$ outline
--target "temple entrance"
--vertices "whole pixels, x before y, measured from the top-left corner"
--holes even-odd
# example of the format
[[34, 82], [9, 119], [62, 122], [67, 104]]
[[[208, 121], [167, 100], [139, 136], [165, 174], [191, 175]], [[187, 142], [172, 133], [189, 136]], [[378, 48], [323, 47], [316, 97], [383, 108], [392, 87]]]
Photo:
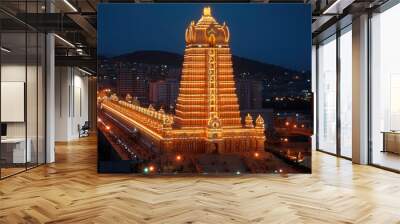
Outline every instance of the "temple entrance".
[[212, 153], [214, 154], [218, 154], [219, 150], [218, 152], [218, 144], [216, 143], [212, 143], [213, 147], [213, 149]]
[[212, 154], [219, 154], [219, 146], [217, 142], [209, 142], [209, 146], [207, 152], [207, 153]]

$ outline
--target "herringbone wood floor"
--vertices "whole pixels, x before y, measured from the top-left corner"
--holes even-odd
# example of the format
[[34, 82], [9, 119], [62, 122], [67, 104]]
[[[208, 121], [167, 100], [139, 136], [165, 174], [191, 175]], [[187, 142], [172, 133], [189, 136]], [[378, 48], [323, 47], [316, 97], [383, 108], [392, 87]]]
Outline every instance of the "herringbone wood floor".
[[57, 163], [40, 167], [10, 178], [0, 181], [0, 223], [179, 223], [371, 223], [375, 224], [400, 223], [400, 175], [367, 166], [353, 165], [348, 161], [317, 152], [313, 156], [313, 174], [281, 176], [277, 175], [260, 175], [236, 177], [145, 177], [130, 175], [99, 175], [96, 171], [96, 143], [94, 138], [87, 138], [80, 141], [57, 145]]

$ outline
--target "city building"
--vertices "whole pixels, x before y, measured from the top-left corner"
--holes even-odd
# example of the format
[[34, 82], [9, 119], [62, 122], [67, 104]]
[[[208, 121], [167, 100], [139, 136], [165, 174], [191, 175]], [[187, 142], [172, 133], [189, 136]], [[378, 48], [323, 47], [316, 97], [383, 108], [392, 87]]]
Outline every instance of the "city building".
[[238, 80], [236, 83], [236, 90], [239, 100], [240, 109], [242, 110], [253, 109], [261, 109], [263, 105], [263, 85], [262, 81], [248, 80]]
[[142, 102], [147, 103], [148, 101], [148, 81], [145, 76], [144, 72], [140, 71], [136, 71], [133, 75], [132, 95], [133, 96]]
[[133, 91], [136, 91], [135, 87], [137, 87], [137, 82], [135, 74], [135, 70], [129, 67], [125, 67], [121, 62], [120, 64], [116, 81], [117, 83], [117, 91], [119, 95], [123, 97], [129, 94], [136, 96]]
[[167, 103], [167, 89], [168, 87], [165, 81], [163, 80], [156, 80], [158, 81], [150, 82], [149, 87], [149, 99], [150, 103], [158, 107], [165, 107], [165, 106]]
[[149, 103], [158, 108], [162, 108], [167, 111], [175, 112], [174, 109], [175, 107], [178, 94], [179, 86], [179, 81], [175, 79], [168, 79], [164, 80], [159, 80], [151, 82], [150, 81], [149, 88]]

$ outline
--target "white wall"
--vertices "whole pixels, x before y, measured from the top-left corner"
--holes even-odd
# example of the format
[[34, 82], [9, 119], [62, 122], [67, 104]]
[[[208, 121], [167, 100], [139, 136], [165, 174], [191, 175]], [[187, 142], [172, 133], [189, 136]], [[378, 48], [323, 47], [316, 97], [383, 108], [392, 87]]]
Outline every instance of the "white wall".
[[[83, 125], [85, 121], [88, 121], [88, 78], [81, 75], [83, 74], [79, 72], [77, 76], [75, 72], [73, 85], [74, 86], [73, 91], [74, 96], [72, 96], [74, 100], [73, 104], [72, 113], [71, 125], [72, 129], [71, 131], [71, 135], [75, 138], [79, 137], [78, 127], [77, 129], [78, 124]], [[74, 71], [76, 72], [77, 70]]]
[[[14, 81], [25, 82], [26, 68], [24, 63], [23, 65], [17, 64], [6, 64], [1, 66], [1, 81]], [[23, 122], [15, 122], [11, 123], [7, 123], [7, 137], [25, 137], [25, 123]], [[6, 108], [1, 108], [2, 110], [6, 110]]]
[[55, 98], [55, 141], [67, 141], [79, 138], [78, 125], [83, 125], [85, 121], [88, 121], [88, 78], [81, 72], [77, 69], [72, 67], [56, 67]]
[[[36, 78], [36, 67], [32, 66], [25, 67], [25, 64], [21, 65], [17, 64], [5, 64], [1, 66], [1, 81], [9, 82], [11, 81], [26, 82], [25, 78], [26, 74], [26, 68], [28, 73], [27, 99], [27, 119], [29, 123], [28, 126], [28, 138], [30, 132], [29, 128], [32, 127], [36, 137], [36, 124], [37, 116], [36, 112], [37, 100], [36, 90], [37, 80], [32, 78], [33, 73]], [[12, 122], [8, 124], [7, 131], [8, 137], [25, 137], [25, 122]], [[2, 108], [2, 110], [7, 110], [7, 108]], [[30, 124], [30, 122], [34, 122], [34, 124]]]
[[54, 112], [55, 118], [55, 141], [64, 141], [68, 140], [69, 127], [68, 123], [69, 111], [69, 106], [68, 102], [69, 98], [69, 88], [68, 90], [70, 84], [68, 72], [69, 71], [67, 67], [56, 67], [55, 70], [55, 114]]

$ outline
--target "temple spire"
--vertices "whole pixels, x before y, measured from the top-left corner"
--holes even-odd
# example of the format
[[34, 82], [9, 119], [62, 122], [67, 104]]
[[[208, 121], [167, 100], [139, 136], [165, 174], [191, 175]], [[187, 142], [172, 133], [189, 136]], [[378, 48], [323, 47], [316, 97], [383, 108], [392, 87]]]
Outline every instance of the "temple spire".
[[203, 10], [203, 16], [211, 16], [211, 9], [208, 5], [208, 7], [205, 7]]

